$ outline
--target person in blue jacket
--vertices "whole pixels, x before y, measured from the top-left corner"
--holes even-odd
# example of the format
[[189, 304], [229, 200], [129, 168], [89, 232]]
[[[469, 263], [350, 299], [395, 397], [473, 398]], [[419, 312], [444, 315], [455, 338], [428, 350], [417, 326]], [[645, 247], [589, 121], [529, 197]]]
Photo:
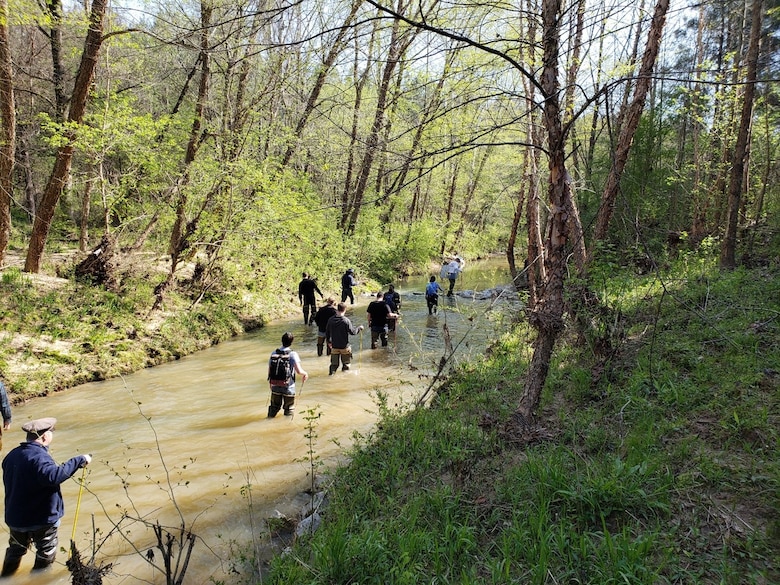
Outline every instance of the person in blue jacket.
[[425, 293], [429, 316], [438, 312], [438, 297], [439, 293], [443, 293], [444, 291], [436, 281], [436, 277], [432, 274], [430, 277], [429, 283], [426, 287], [426, 291]]
[[36, 553], [33, 570], [46, 569], [54, 562], [58, 546], [58, 528], [64, 513], [64, 505], [60, 485], [91, 461], [91, 455], [85, 454], [74, 457], [58, 466], [49, 453], [49, 447], [54, 437], [55, 418], [43, 418], [26, 422], [21, 429], [27, 433], [26, 441], [10, 451], [2, 462], [3, 480], [5, 491], [5, 521], [10, 530], [9, 545], [5, 553], [1, 576], [5, 577], [14, 574], [31, 544], [35, 543]]

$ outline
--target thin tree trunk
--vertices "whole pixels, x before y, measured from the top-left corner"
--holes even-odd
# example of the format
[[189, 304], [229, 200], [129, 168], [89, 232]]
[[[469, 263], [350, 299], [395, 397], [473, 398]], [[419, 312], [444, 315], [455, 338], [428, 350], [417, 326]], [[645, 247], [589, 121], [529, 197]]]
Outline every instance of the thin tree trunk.
[[721, 246], [720, 255], [720, 267], [727, 269], [733, 269], [736, 265], [736, 253], [737, 229], [743, 186], [743, 176], [747, 154], [748, 139], [752, 116], [759, 53], [763, 6], [762, 0], [753, 0], [751, 30], [747, 56], [747, 73], [739, 128], [734, 149], [729, 185], [726, 230]]
[[[75, 134], [71, 131], [66, 135], [66, 143], [58, 149], [54, 165], [33, 225], [24, 270], [33, 273], [39, 272], [41, 259], [56, 206], [68, 182], [74, 149]], [[80, 65], [76, 79], [68, 117], [68, 121], [75, 125], [81, 124], [84, 114], [102, 43], [103, 23], [106, 7], [106, 0], [93, 0], [90, 17], [90, 23]]]
[[189, 167], [194, 161], [201, 142], [201, 132], [205, 108], [207, 103], [210, 80], [210, 33], [212, 6], [206, 3], [201, 3], [201, 24], [200, 57], [201, 69], [199, 86], [194, 115], [184, 160], [184, 172], [177, 185], [178, 197], [176, 207], [176, 218], [172, 229], [169, 246], [169, 252], [173, 258], [181, 248], [186, 217], [187, 196], [185, 187], [189, 181]]
[[445, 218], [445, 234], [442, 238], [440, 249], [440, 254], [444, 254], [447, 244], [447, 240], [446, 233], [449, 229], [452, 221], [454, 206], [455, 195], [457, 190], [457, 182], [459, 170], [460, 157], [454, 160], [452, 167], [451, 176], [447, 193], [447, 202]]
[[208, 98], [210, 79], [210, 42], [211, 20], [213, 12], [213, 5], [202, 1], [201, 6], [200, 56], [201, 72], [198, 94], [190, 135], [185, 156], [183, 173], [177, 185], [178, 197], [176, 207], [176, 217], [172, 231], [169, 245], [170, 261], [170, 267], [166, 280], [155, 288], [156, 297], [152, 310], [157, 310], [163, 305], [165, 293], [173, 281], [178, 266], [184, 253], [190, 245], [190, 238], [197, 228], [196, 220], [187, 221], [186, 210], [188, 202], [186, 187], [189, 181], [190, 165], [195, 159], [202, 140], [202, 130], [204, 114]]
[[[420, 147], [424, 133], [442, 103], [442, 92], [451, 67], [458, 53], [455, 49], [451, 49], [447, 53], [442, 73], [437, 83], [430, 99], [426, 102], [417, 124], [410, 148], [405, 155], [404, 162], [401, 169], [387, 188], [387, 193], [392, 194], [397, 192], [405, 186], [406, 178], [411, 167], [412, 162]], [[417, 166], [422, 166], [423, 162], [419, 161]], [[412, 210], [416, 206], [412, 203]]]
[[341, 210], [338, 228], [342, 231], [346, 231], [348, 224], [353, 202], [353, 177], [355, 161], [357, 154], [356, 149], [358, 141], [358, 128], [362, 103], [362, 94], [369, 75], [370, 65], [373, 57], [375, 41], [378, 31], [379, 17], [374, 21], [368, 46], [369, 52], [365, 59], [366, 65], [361, 73], [360, 68], [361, 52], [359, 48], [357, 34], [355, 37], [354, 58], [352, 70], [355, 91], [350, 138], [350, 142], [347, 151], [347, 158], [344, 183], [340, 202]]
[[307, 123], [316, 106], [321, 92], [328, 75], [332, 69], [338, 56], [344, 49], [349, 39], [345, 40], [346, 34], [351, 28], [358, 10], [363, 5], [363, 0], [353, 0], [350, 12], [345, 19], [334, 40], [330, 43], [330, 47], [322, 64], [318, 69], [314, 84], [310, 92], [306, 105], [293, 133], [292, 142], [288, 147], [282, 159], [282, 166], [287, 166], [297, 146], [297, 142], [300, 138]]
[[[513, 284], [518, 291], [523, 288], [522, 284], [528, 281], [520, 273], [516, 266], [515, 255], [516, 242], [521, 219], [525, 206], [525, 198], [526, 192], [525, 187], [527, 183], [523, 182], [518, 190], [517, 201], [509, 236], [507, 242], [506, 254]], [[523, 164], [524, 170], [529, 164], [529, 155], [530, 149], [525, 149], [523, 159]]]
[[99, 179], [93, 175], [87, 180], [85, 184], [81, 202], [81, 214], [79, 225], [79, 252], [87, 252], [89, 233], [89, 218], [91, 207], [91, 196], [94, 183]]
[[[525, 177], [529, 187], [527, 202], [528, 232], [528, 252], [526, 262], [529, 297], [528, 306], [529, 310], [534, 310], [538, 302], [541, 286], [546, 280], [547, 276], [544, 262], [545, 250], [542, 234], [542, 223], [540, 209], [540, 180], [539, 173], [540, 149], [532, 149], [530, 160], [530, 166]], [[537, 122], [532, 121], [529, 128], [529, 135], [533, 144], [541, 144], [541, 130]]]
[[706, 216], [708, 193], [703, 182], [704, 172], [704, 158], [701, 148], [702, 125], [700, 121], [702, 110], [701, 83], [704, 54], [703, 35], [705, 23], [705, 6], [701, 5], [699, 11], [699, 25], [697, 29], [696, 56], [696, 80], [694, 84], [691, 107], [694, 114], [692, 124], [693, 165], [694, 171], [692, 194], [690, 239], [697, 244], [704, 237], [706, 228]]
[[476, 168], [472, 167], [472, 175], [467, 184], [464, 196], [464, 204], [461, 221], [454, 239], [454, 248], [458, 250], [461, 246], [461, 242], [469, 214], [471, 203], [474, 202], [476, 190], [480, 182], [487, 162], [493, 150], [492, 146], [487, 146], [479, 158], [476, 164]]
[[532, 423], [547, 376], [553, 349], [558, 336], [563, 328], [565, 261], [569, 221], [568, 214], [570, 194], [568, 176], [565, 165], [565, 146], [566, 138], [563, 128], [558, 79], [560, 36], [561, 0], [542, 0], [542, 14], [543, 66], [541, 76], [544, 104], [543, 112], [548, 144], [548, 199], [550, 210], [550, 221], [546, 244], [547, 255], [545, 261], [547, 277], [535, 308], [529, 312], [529, 322], [537, 331], [533, 354], [526, 376], [524, 388], [516, 412], [526, 424]]
[[660, 46], [661, 37], [670, 0], [659, 0], [656, 6], [648, 35], [648, 39], [638, 76], [633, 99], [627, 111], [627, 115], [621, 127], [613, 163], [610, 170], [601, 199], [601, 204], [596, 221], [594, 236], [589, 256], [593, 257], [596, 243], [606, 239], [610, 221], [612, 217], [622, 175], [625, 168], [650, 85], [652, 72], [655, 65]]
[[65, 71], [62, 58], [63, 45], [62, 40], [62, 4], [61, 0], [47, 0], [45, 5], [51, 19], [51, 27], [47, 35], [49, 39], [52, 58], [52, 77], [55, 100], [55, 117], [56, 121], [60, 122], [64, 121], [67, 107], [67, 98], [64, 87]]
[[355, 187], [349, 219], [345, 231], [353, 234], [356, 226], [369, 178], [379, 145], [380, 132], [383, 126], [386, 113], [388, 94], [394, 71], [415, 36], [411, 31], [401, 32], [400, 20], [396, 19], [393, 24], [389, 53], [382, 74], [380, 85], [378, 89], [377, 100], [371, 129], [365, 141], [366, 145]]
[[8, 41], [8, 0], [0, 0], [0, 266], [4, 265], [5, 255], [10, 238], [11, 226], [11, 206], [13, 187], [13, 178], [16, 142], [16, 128], [15, 107], [13, 85], [13, 70], [10, 49]]

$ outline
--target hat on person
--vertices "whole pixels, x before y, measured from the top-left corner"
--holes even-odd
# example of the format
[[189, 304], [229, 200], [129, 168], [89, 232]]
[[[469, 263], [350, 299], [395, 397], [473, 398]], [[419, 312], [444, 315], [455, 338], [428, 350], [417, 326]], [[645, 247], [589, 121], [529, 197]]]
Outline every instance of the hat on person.
[[350, 267], [347, 271], [347, 273], [352, 273], [355, 271], [351, 268]]
[[57, 422], [57, 419], [52, 417], [48, 417], [30, 421], [21, 426], [22, 430], [28, 433], [34, 433], [39, 436], [46, 432], [46, 431], [53, 430]]

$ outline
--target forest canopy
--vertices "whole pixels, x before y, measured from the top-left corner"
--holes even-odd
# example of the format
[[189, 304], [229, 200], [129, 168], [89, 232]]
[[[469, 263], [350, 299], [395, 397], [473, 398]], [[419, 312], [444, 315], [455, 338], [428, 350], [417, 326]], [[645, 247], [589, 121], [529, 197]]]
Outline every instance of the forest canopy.
[[[74, 247], [100, 258], [100, 283], [120, 291], [122, 284], [111, 268], [140, 251], [165, 259], [150, 304], [157, 310], [193, 262], [194, 303], [221, 281], [223, 289], [268, 288], [288, 279], [303, 258], [310, 272], [334, 275], [347, 263], [384, 282], [450, 254], [506, 253], [514, 277], [528, 289], [529, 320], [551, 351], [563, 316], [564, 283], [571, 273], [587, 279], [598, 262], [648, 272], [685, 247], [718, 251], [722, 268], [761, 264], [778, 230], [778, 13], [776, 0], [689, 3], [562, 0], [515, 2], [256, 0], [235, 2], [127, 3], [0, 0], [0, 266], [10, 250], [23, 251], [25, 272], [39, 273], [47, 250]], [[543, 371], [550, 355], [538, 356]]]

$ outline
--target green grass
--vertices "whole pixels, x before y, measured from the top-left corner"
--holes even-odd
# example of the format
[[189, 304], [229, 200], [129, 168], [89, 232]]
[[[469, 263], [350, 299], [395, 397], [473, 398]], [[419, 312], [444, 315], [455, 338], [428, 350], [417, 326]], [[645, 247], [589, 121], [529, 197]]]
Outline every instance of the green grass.
[[374, 433], [359, 439], [348, 464], [334, 471], [324, 526], [311, 537], [299, 539], [290, 553], [275, 559], [263, 583], [281, 584], [372, 583], [545, 584], [780, 583], [777, 559], [780, 552], [780, 463], [778, 455], [780, 367], [780, 274], [766, 270], [720, 273], [686, 257], [690, 272], [664, 283], [653, 277], [601, 281], [602, 297], [620, 309], [622, 334], [608, 359], [593, 355], [572, 331], [559, 342], [533, 436], [522, 436], [512, 427], [511, 416], [520, 394], [532, 336], [521, 324], [499, 341], [482, 361], [466, 364], [442, 388], [429, 408], [391, 411], [380, 395], [381, 422]]

